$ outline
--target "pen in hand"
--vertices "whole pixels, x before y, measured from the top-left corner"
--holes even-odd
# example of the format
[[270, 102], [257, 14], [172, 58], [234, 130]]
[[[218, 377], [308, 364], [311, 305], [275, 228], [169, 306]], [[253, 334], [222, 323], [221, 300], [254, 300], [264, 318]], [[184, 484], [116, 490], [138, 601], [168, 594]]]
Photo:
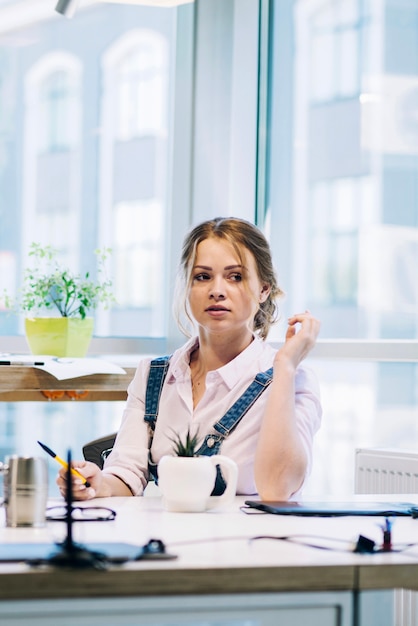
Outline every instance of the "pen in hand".
[[[68, 463], [55, 454], [50, 448], [41, 442], [37, 441], [38, 444], [53, 458], [63, 467], [67, 469], [68, 467]], [[90, 484], [83, 475], [74, 468], [71, 469], [72, 474], [78, 477], [82, 480], [86, 487], [90, 487]]]

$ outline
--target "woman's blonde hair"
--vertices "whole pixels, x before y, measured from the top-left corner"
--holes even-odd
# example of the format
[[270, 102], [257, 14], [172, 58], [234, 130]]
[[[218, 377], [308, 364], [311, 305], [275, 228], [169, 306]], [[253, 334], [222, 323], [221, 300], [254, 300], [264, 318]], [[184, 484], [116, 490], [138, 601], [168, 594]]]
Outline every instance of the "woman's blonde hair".
[[276, 299], [284, 294], [278, 285], [269, 244], [261, 230], [246, 220], [232, 217], [219, 217], [201, 223], [193, 228], [186, 236], [184, 240], [177, 279], [176, 294], [174, 301], [174, 314], [180, 329], [187, 337], [191, 334], [180, 319], [184, 316], [193, 326], [193, 321], [188, 306], [188, 295], [191, 283], [192, 270], [195, 262], [197, 247], [199, 243], [209, 238], [216, 238], [229, 243], [236, 253], [238, 258], [243, 265], [244, 250], [248, 251], [254, 256], [258, 277], [260, 282], [269, 286], [270, 292], [266, 300], [259, 304], [259, 308], [255, 316], [253, 329], [261, 338], [266, 339], [271, 326], [277, 320], [278, 310]]

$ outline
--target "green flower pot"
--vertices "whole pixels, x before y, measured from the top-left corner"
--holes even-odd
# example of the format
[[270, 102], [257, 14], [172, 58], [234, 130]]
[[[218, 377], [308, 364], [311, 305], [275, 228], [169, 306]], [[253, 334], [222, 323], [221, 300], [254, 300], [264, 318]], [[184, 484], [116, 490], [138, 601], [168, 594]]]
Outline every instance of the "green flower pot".
[[94, 320], [90, 317], [85, 319], [66, 317], [41, 317], [37, 318], [25, 318], [25, 331], [28, 344], [32, 354], [36, 354], [51, 355], [61, 357], [85, 357], [90, 343], [93, 332]]

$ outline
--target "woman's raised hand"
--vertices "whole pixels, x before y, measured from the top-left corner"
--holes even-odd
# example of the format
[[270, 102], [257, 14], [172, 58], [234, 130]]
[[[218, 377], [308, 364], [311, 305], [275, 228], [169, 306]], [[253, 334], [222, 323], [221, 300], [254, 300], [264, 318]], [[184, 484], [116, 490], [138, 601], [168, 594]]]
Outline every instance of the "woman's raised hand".
[[275, 364], [284, 361], [296, 368], [300, 363], [307, 356], [314, 346], [320, 329], [320, 322], [307, 310], [303, 313], [295, 314], [288, 319], [288, 325], [283, 346], [278, 351], [275, 358]]

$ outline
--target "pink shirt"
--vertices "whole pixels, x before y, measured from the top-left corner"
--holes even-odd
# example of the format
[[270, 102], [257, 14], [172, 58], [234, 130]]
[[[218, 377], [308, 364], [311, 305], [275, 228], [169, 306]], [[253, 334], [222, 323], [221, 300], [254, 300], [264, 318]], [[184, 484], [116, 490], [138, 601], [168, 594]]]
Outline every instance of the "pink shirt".
[[[207, 374], [205, 395], [193, 410], [189, 356], [199, 342], [195, 337], [173, 353], [161, 397], [158, 417], [151, 449], [153, 462], [157, 463], [164, 454], [172, 454], [173, 443], [171, 439], [175, 434], [184, 435], [189, 427], [193, 433], [197, 430], [202, 443], [205, 436], [213, 431], [213, 426], [242, 394], [258, 373], [271, 368], [276, 351], [273, 347], [256, 336], [252, 344], [228, 364]], [[140, 362], [134, 377], [128, 388], [128, 397], [114, 449], [106, 461], [104, 471], [119, 477], [128, 485], [134, 495], [141, 495], [148, 481], [148, 452], [149, 438], [147, 425], [144, 421], [145, 396], [150, 357]], [[269, 392], [268, 387], [245, 415], [239, 424], [223, 442], [219, 452], [231, 458], [237, 463], [239, 472], [237, 494], [252, 495], [257, 493], [254, 478], [253, 464], [258, 435]], [[295, 386], [296, 417], [297, 425], [308, 459], [308, 475], [311, 469], [313, 438], [320, 425], [321, 409], [317, 379], [311, 371], [303, 367], [299, 367], [296, 374]]]

